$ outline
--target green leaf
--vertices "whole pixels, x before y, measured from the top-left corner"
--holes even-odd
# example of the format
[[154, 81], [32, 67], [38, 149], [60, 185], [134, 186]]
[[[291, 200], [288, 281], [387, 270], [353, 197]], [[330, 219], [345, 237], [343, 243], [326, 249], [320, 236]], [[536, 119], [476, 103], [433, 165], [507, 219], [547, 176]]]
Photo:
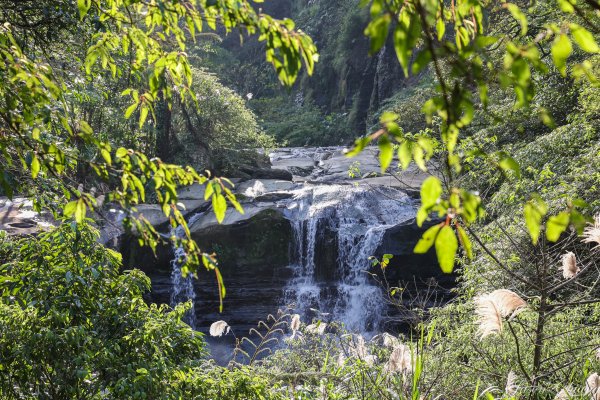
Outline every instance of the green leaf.
[[517, 178], [521, 178], [521, 172], [519, 164], [511, 157], [507, 155], [503, 155], [505, 156], [499, 161], [499, 167], [504, 171], [506, 171], [510, 170], [514, 172]]
[[224, 196], [220, 194], [214, 194], [212, 197], [212, 202], [213, 210], [215, 214], [216, 218], [219, 223], [222, 223], [225, 217], [227, 207], [226, 200]]
[[524, 212], [525, 222], [532, 240], [533, 244], [537, 244], [540, 232], [541, 223], [543, 218], [547, 212], [547, 206], [538, 196], [525, 204], [524, 208]]
[[354, 148], [347, 152], [345, 154], [346, 157], [351, 158], [357, 155], [371, 142], [371, 138], [367, 136], [356, 139]]
[[546, 228], [546, 236], [549, 241], [555, 242], [559, 239], [561, 234], [568, 228], [570, 221], [570, 214], [567, 212], [562, 212], [554, 216], [551, 216], [548, 220]]
[[437, 202], [442, 192], [441, 184], [438, 178], [432, 176], [426, 179], [421, 186], [421, 206], [417, 213], [416, 220], [418, 226], [422, 226], [423, 223], [427, 218], [429, 211]]
[[571, 33], [574, 40], [581, 49], [589, 53], [596, 53], [600, 52], [600, 48], [596, 42], [593, 35], [589, 31], [582, 27], [576, 24], [571, 24], [570, 27]]
[[436, 204], [439, 198], [442, 193], [442, 188], [441, 183], [438, 178], [430, 175], [423, 183], [420, 190], [421, 196], [421, 203], [423, 208], [429, 208]]
[[223, 278], [218, 267], [214, 268], [218, 284], [219, 290], [219, 296], [220, 304], [219, 309], [221, 313], [223, 310], [223, 300], [226, 295], [226, 291], [224, 283]]
[[134, 102], [136, 103], [131, 104], [127, 109], [125, 113], [125, 117], [126, 119], [130, 118], [131, 114], [137, 109], [139, 103], [138, 102]]
[[85, 219], [86, 213], [86, 209], [87, 207], [83, 198], [81, 198], [77, 200], [74, 214], [75, 219], [77, 223], [81, 223]]
[[557, 68], [562, 76], [566, 76], [566, 61], [572, 52], [572, 46], [570, 41], [565, 34], [560, 34], [555, 40], [551, 48], [551, 51], [554, 63]]
[[442, 227], [442, 224], [438, 224], [429, 228], [423, 235], [419, 240], [414, 249], [414, 253], [419, 254], [425, 254], [432, 247], [435, 242], [435, 237], [436, 239], [438, 233]]
[[569, 0], [557, 0], [559, 6], [563, 12], [568, 13], [573, 13], [575, 10], [573, 6]]
[[84, 20], [83, 19], [87, 14], [91, 6], [91, 0], [77, 0], [77, 5], [79, 12], [80, 16], [80, 20]]
[[445, 33], [445, 31], [446, 27], [444, 22], [443, 17], [441, 17], [437, 19], [436, 24], [436, 28], [438, 41], [440, 41], [442, 40]]
[[466, 253], [468, 258], [471, 259], [473, 258], [472, 249], [472, 245], [470, 240], [466, 232], [461, 226], [457, 226], [457, 229], [459, 237], [460, 242]]
[[379, 159], [381, 166], [381, 172], [384, 173], [387, 169], [391, 163], [393, 159], [393, 147], [387, 135], [382, 135], [378, 143], [380, 152], [379, 153]]
[[402, 169], [406, 170], [410, 164], [410, 163], [412, 159], [411, 142], [405, 140], [400, 146], [398, 150], [398, 158], [400, 161], [402, 168]]
[[412, 71], [413, 75], [417, 74], [421, 71], [428, 65], [431, 60], [431, 53], [429, 50], [425, 49], [421, 51], [420, 51], [416, 57], [412, 65]]
[[101, 155], [107, 164], [111, 166], [112, 162], [110, 151], [104, 148], [103, 147], [100, 151]]
[[391, 22], [391, 19], [390, 15], [386, 13], [372, 20], [366, 28], [364, 34], [370, 38], [370, 55], [377, 53], [385, 43], [387, 36], [388, 36], [389, 26]]
[[122, 148], [118, 148], [115, 155], [116, 155], [117, 158], [120, 159], [124, 158], [127, 154], [128, 152], [126, 148], [120, 147]]
[[458, 240], [452, 228], [448, 225], [445, 225], [440, 231], [435, 240], [435, 247], [438, 261], [443, 272], [448, 274], [452, 272], [454, 267], [454, 262], [458, 248]]
[[41, 165], [39, 160], [36, 155], [33, 155], [33, 157], [31, 161], [31, 166], [30, 164], [32, 178], [35, 180], [38, 175], [40, 170]]
[[380, 123], [382, 124], [386, 124], [392, 122], [393, 122], [399, 119], [399, 116], [392, 112], [386, 111], [384, 112], [383, 112], [380, 118]]
[[521, 11], [517, 5], [509, 3], [506, 3], [505, 7], [507, 8], [515, 20], [516, 20], [520, 23], [521, 27], [521, 35], [525, 35], [527, 33], [528, 27], [527, 18], [525, 14]]
[[148, 115], [149, 110], [148, 107], [142, 107], [141, 110], [140, 114], [139, 125], [140, 129], [142, 128]]
[[403, 69], [405, 76], [409, 76], [408, 68], [410, 59], [417, 40], [421, 37], [421, 27], [419, 17], [416, 13], [410, 13], [405, 7], [399, 17], [399, 22], [396, 26], [393, 37], [394, 41], [394, 48], [398, 59]]
[[77, 201], [75, 200], [76, 201], [72, 201], [66, 204], [63, 209], [63, 214], [68, 217], [72, 216], [74, 214], [77, 207]]

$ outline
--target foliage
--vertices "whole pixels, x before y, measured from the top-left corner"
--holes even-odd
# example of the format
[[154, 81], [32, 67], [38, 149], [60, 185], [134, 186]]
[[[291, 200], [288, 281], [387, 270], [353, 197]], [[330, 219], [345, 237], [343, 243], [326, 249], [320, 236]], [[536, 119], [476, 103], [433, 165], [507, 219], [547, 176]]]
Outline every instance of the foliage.
[[287, 101], [281, 97], [263, 98], [250, 101], [250, 106], [262, 119], [262, 125], [266, 131], [278, 140], [288, 146], [314, 146], [330, 144], [340, 144], [348, 135], [349, 130], [345, 122], [344, 114], [326, 114], [310, 101], [298, 102]]
[[[405, 74], [417, 74], [430, 64], [437, 84], [437, 94], [425, 102], [422, 109], [430, 123], [436, 118], [440, 120], [439, 136], [429, 138], [436, 144], [432, 145], [418, 140], [416, 146], [423, 148], [417, 153], [409, 150], [416, 144], [397, 123], [398, 115], [390, 112], [381, 115], [382, 128], [370, 136], [358, 139], [351, 156], [362, 150], [371, 140], [378, 140], [383, 171], [390, 165], [393, 155], [393, 140], [399, 144], [398, 156], [405, 169], [412, 158], [424, 171], [423, 156], [431, 159], [437, 146], [442, 178], [431, 177], [425, 181], [421, 189], [421, 206], [416, 220], [420, 226], [431, 212], [446, 221], [429, 229], [417, 247], [418, 252], [427, 251], [434, 243], [443, 271], [452, 272], [459, 241], [470, 255], [471, 244], [464, 228], [484, 216], [479, 193], [460, 186], [460, 175], [466, 165], [478, 160], [491, 161], [500, 174], [513, 174], [518, 179], [522, 173], [519, 164], [505, 151], [489, 153], [475, 143], [464, 152], [461, 140], [473, 122], [478, 106], [484, 115], [491, 111], [489, 90], [498, 87], [513, 91], [513, 110], [529, 109], [533, 106], [536, 84], [532, 76], [546, 76], [551, 68], [541, 54], [551, 52], [553, 65], [563, 77], [567, 77], [567, 60], [573, 52], [572, 41], [581, 51], [571, 65], [573, 79], [585, 78], [595, 85], [592, 58], [586, 55], [600, 52], [593, 34], [588, 29], [594, 30], [594, 1], [590, 0], [581, 5], [560, 1], [556, 4], [538, 3], [523, 11], [517, 4], [459, 1], [449, 7], [442, 1], [423, 2], [419, 0], [401, 3], [375, 0], [362, 2], [370, 5], [371, 20], [364, 33], [370, 38], [371, 54], [378, 52], [384, 45], [391, 30], [396, 54]], [[586, 220], [578, 209], [585, 203], [574, 201], [558, 214], [548, 217], [546, 237], [554, 241], [571, 225], [581, 231]], [[539, 196], [531, 194], [524, 202], [524, 215], [532, 240], [536, 242], [548, 210]], [[545, 11], [544, 31], [537, 31], [535, 37], [528, 36], [528, 19], [535, 19], [541, 11]], [[500, 23], [507, 14], [519, 22], [520, 34], [504, 32], [504, 26], [493, 27], [490, 22]], [[555, 123], [547, 109], [543, 107], [544, 99], [538, 99], [538, 111], [542, 122], [551, 127]], [[479, 99], [474, 99], [476, 87]]]
[[195, 168], [210, 168], [228, 176], [235, 176], [235, 169], [240, 163], [240, 154], [258, 149], [264, 150], [273, 148], [275, 144], [274, 139], [263, 132], [259, 126], [253, 113], [246, 108], [246, 101], [230, 89], [223, 86], [215, 76], [200, 70], [192, 69], [194, 80], [193, 89], [197, 97], [198, 108], [192, 101], [181, 102], [173, 106], [172, 127], [174, 138], [176, 142], [174, 158], [180, 164], [190, 165]]
[[75, 398], [172, 398], [177, 396], [177, 388], [171, 385], [177, 377], [187, 374], [205, 355], [202, 335], [194, 332], [181, 319], [188, 305], [169, 310], [165, 306], [147, 305], [141, 296], [150, 289], [150, 280], [138, 270], [120, 272], [120, 255], [97, 244], [97, 233], [85, 221], [83, 224], [67, 223], [36, 238], [24, 238], [17, 241], [3, 237], [2, 244], [3, 263], [1, 267], [0, 300], [0, 396], [7, 399], [30, 398], [64, 399]]
[[[125, 77], [128, 84], [121, 94], [130, 98], [124, 118], [136, 115], [140, 129], [151, 118], [157, 123], [157, 107], [170, 108], [175, 98], [195, 100], [192, 84], [193, 79], [185, 44], [206, 27], [215, 30], [219, 22], [227, 33], [237, 28], [244, 29], [250, 34], [258, 33], [266, 45], [267, 60], [274, 66], [281, 81], [290, 86], [294, 81], [303, 62], [310, 73], [317, 58], [315, 47], [308, 36], [294, 30], [293, 21], [275, 19], [257, 12], [244, 0], [216, 2], [194, 1], [184, 3], [165, 1], [79, 0], [75, 3], [48, 1], [46, 8], [56, 7], [57, 15], [39, 15], [32, 26], [17, 25], [20, 17], [33, 13], [38, 6], [33, 2], [10, 2], [4, 15], [7, 19], [0, 29], [0, 99], [0, 115], [3, 133], [0, 145], [3, 154], [0, 184], [10, 198], [15, 190], [35, 192], [39, 181], [43, 188], [53, 188], [36, 201], [36, 209], [51, 206], [79, 222], [101, 202], [76, 182], [70, 181], [69, 175], [76, 167], [87, 166], [101, 179], [112, 185], [104, 200], [119, 204], [128, 214], [124, 225], [129, 228], [136, 226], [142, 241], [154, 248], [160, 238], [146, 220], [132, 217], [137, 203], [145, 201], [147, 188], [153, 191], [172, 226], [183, 225], [186, 235], [180, 241], [187, 254], [185, 272], [193, 272], [200, 261], [209, 269], [217, 268], [214, 258], [201, 252], [190, 236], [186, 223], [177, 207], [176, 186], [210, 182], [208, 191], [219, 222], [223, 219], [227, 200], [241, 210], [230, 191], [220, 180], [198, 174], [193, 169], [167, 164], [133, 149], [114, 148], [109, 141], [96, 134], [84, 116], [74, 111], [70, 99], [78, 96], [77, 88], [65, 83], [76, 78], [116, 80]], [[24, 38], [36, 25], [51, 26], [53, 46], [64, 36], [70, 45], [64, 55], [63, 72], [56, 61], [46, 53], [46, 41], [28, 41]], [[76, 32], [69, 31], [75, 14], [79, 19]]]

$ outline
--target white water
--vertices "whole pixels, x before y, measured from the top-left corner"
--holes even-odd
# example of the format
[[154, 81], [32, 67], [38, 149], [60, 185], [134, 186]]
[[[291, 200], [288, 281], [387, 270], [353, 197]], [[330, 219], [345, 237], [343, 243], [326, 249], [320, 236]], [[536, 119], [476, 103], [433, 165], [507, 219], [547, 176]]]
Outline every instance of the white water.
[[[183, 247], [174, 247], [174, 257], [171, 261], [171, 280], [172, 288], [170, 301], [170, 305], [173, 307], [180, 303], [186, 302], [190, 300], [195, 304], [196, 295], [195, 290], [193, 285], [194, 281], [194, 277], [189, 273], [185, 278], [182, 274], [181, 268], [184, 263], [187, 256]], [[192, 329], [196, 330], [196, 316], [195, 307], [193, 306], [186, 313], [184, 320]], [[183, 227], [179, 226], [171, 231], [171, 234], [181, 239], [184, 235]], [[190, 218], [189, 222], [190, 226], [202, 214], [196, 214]]]
[[[250, 199], [268, 192], [282, 192], [291, 193], [292, 197], [273, 202], [272, 207], [282, 210], [293, 227], [293, 241], [290, 245], [290, 258], [292, 262], [293, 276], [285, 286], [281, 305], [293, 305], [306, 322], [315, 315], [311, 308], [330, 314], [332, 320], [343, 322], [348, 329], [364, 333], [375, 331], [379, 328], [384, 306], [381, 290], [366, 272], [372, 263], [368, 258], [376, 253], [387, 230], [415, 217], [415, 205], [405, 193], [392, 187], [332, 183], [349, 180], [347, 171], [350, 162], [338, 155], [340, 148], [297, 148], [284, 152], [271, 154], [271, 161], [283, 167], [296, 165], [315, 167], [309, 178], [313, 183], [300, 183], [290, 186], [272, 183], [268, 189], [259, 179], [242, 194]], [[192, 277], [182, 278], [181, 266], [185, 256], [183, 249], [175, 247], [171, 278], [172, 286], [171, 305], [196, 299]], [[362, 158], [360, 168], [365, 172], [380, 171], [377, 159], [371, 156]], [[337, 260], [328, 259], [326, 266], [319, 251], [337, 254]], [[195, 328], [196, 314], [192, 308], [186, 317], [189, 324]], [[189, 226], [204, 214], [196, 214], [189, 221]], [[183, 235], [180, 226], [172, 234]], [[333, 250], [323, 246], [334, 246]], [[332, 157], [338, 157], [334, 163]]]
[[[343, 322], [349, 330], [367, 332], [376, 329], [379, 323], [383, 307], [380, 288], [374, 284], [366, 272], [370, 265], [369, 257], [375, 253], [380, 244], [386, 230], [400, 223], [414, 218], [415, 210], [410, 198], [404, 193], [393, 188], [381, 187], [370, 189], [348, 185], [309, 185], [297, 191], [292, 201], [287, 204], [286, 215], [292, 222], [294, 233], [292, 249], [294, 275], [283, 292], [285, 304], [295, 304], [297, 312], [307, 315], [312, 307], [323, 313], [330, 313], [332, 319]], [[315, 253], [319, 241], [323, 239], [324, 229], [334, 233], [337, 241], [337, 265], [324, 267], [335, 270], [335, 280], [321, 281], [316, 274]]]

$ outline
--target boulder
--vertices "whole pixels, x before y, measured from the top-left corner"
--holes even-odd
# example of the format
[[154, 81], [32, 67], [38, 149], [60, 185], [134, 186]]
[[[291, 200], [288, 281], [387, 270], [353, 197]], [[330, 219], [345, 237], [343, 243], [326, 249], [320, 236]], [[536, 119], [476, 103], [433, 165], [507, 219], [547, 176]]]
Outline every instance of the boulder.
[[[390, 284], [394, 285], [399, 282], [405, 282], [417, 280], [426, 280], [430, 278], [434, 278], [445, 283], [453, 283], [455, 279], [455, 275], [447, 275], [442, 272], [438, 264], [434, 246], [425, 254], [414, 254], [414, 248], [424, 232], [439, 221], [430, 221], [420, 228], [416, 223], [414, 219], [387, 230], [375, 255], [378, 259], [382, 258], [383, 254], [392, 254], [393, 257], [385, 270], [386, 276]], [[373, 272], [380, 274], [382, 269], [375, 267]]]
[[264, 195], [268, 193], [289, 191], [292, 190], [298, 186], [296, 183], [285, 180], [257, 179], [253, 179], [239, 184], [236, 188], [236, 193], [244, 196], [248, 198], [255, 198]]
[[305, 177], [306, 177], [312, 174], [315, 168], [314, 166], [306, 167], [294, 166], [291, 166], [287, 167], [288, 172], [289, 170], [294, 176]]
[[178, 190], [178, 198], [181, 200], [204, 200], [205, 185], [195, 183], [189, 186], [181, 187]]
[[169, 219], [164, 213], [161, 206], [157, 204], [140, 204], [135, 207], [137, 211], [133, 214], [137, 217], [141, 216], [145, 218], [152, 226], [156, 227], [160, 227], [167, 223]]
[[216, 217], [211, 209], [199, 214], [189, 226], [191, 233], [199, 233], [205, 230], [220, 226], [226, 226], [236, 224], [240, 222], [248, 220], [265, 210], [276, 210], [277, 208], [274, 204], [265, 202], [266, 203], [246, 203], [242, 205], [244, 210], [243, 214], [240, 213], [232, 207], [228, 207], [224, 220], [219, 224], [216, 219]]
[[[289, 266], [289, 245], [292, 240], [292, 230], [290, 222], [277, 210], [268, 208], [258, 210], [249, 208], [244, 218], [229, 219], [225, 224], [215, 224], [196, 223], [192, 225], [192, 236], [203, 251], [216, 254], [227, 292], [224, 302], [224, 312], [219, 314], [218, 284], [214, 271], [208, 271], [202, 267], [198, 270], [198, 278], [194, 280], [196, 295], [195, 305], [197, 320], [197, 327], [201, 330], [206, 330], [211, 323], [217, 320], [225, 320], [236, 330], [236, 334], [244, 334], [262, 318], [277, 311], [284, 287], [292, 272]], [[174, 253], [172, 247], [161, 245], [157, 248], [156, 257], [146, 248], [140, 248], [135, 238], [127, 238], [123, 243], [121, 250], [124, 256], [124, 264], [126, 268], [136, 267], [142, 269], [151, 279], [153, 289], [146, 300], [161, 303], [169, 303], [172, 288], [171, 279], [171, 262]]]
[[30, 200], [20, 197], [16, 197], [11, 200], [3, 196], [0, 200], [0, 230], [6, 231], [9, 235], [29, 235], [36, 234], [41, 230], [49, 229], [53, 227], [54, 221], [49, 213], [39, 213], [33, 210], [33, 205]]

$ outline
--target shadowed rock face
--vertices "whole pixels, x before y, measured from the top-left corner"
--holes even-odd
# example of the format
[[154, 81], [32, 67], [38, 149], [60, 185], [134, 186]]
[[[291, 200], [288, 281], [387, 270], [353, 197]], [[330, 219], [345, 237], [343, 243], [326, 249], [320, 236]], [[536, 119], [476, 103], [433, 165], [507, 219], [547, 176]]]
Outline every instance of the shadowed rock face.
[[[200, 269], [194, 284], [196, 295], [195, 307], [197, 328], [202, 331], [207, 331], [211, 323], [221, 319], [225, 320], [239, 333], [244, 334], [262, 318], [277, 311], [283, 288], [290, 275], [289, 262], [289, 244], [291, 240], [291, 224], [278, 210], [266, 209], [255, 214], [252, 218], [239, 221], [226, 225], [213, 225], [194, 233], [193, 237], [205, 251], [218, 253], [219, 267], [225, 283], [227, 294], [224, 300], [224, 312], [219, 314], [218, 284], [214, 273]], [[171, 260], [173, 256], [173, 249], [163, 246], [158, 249], [156, 259], [147, 249], [138, 247], [137, 240], [123, 241], [124, 264], [131, 268], [135, 267], [141, 269], [152, 279], [152, 292], [146, 297], [149, 301], [170, 304], [172, 287], [171, 276]]]

